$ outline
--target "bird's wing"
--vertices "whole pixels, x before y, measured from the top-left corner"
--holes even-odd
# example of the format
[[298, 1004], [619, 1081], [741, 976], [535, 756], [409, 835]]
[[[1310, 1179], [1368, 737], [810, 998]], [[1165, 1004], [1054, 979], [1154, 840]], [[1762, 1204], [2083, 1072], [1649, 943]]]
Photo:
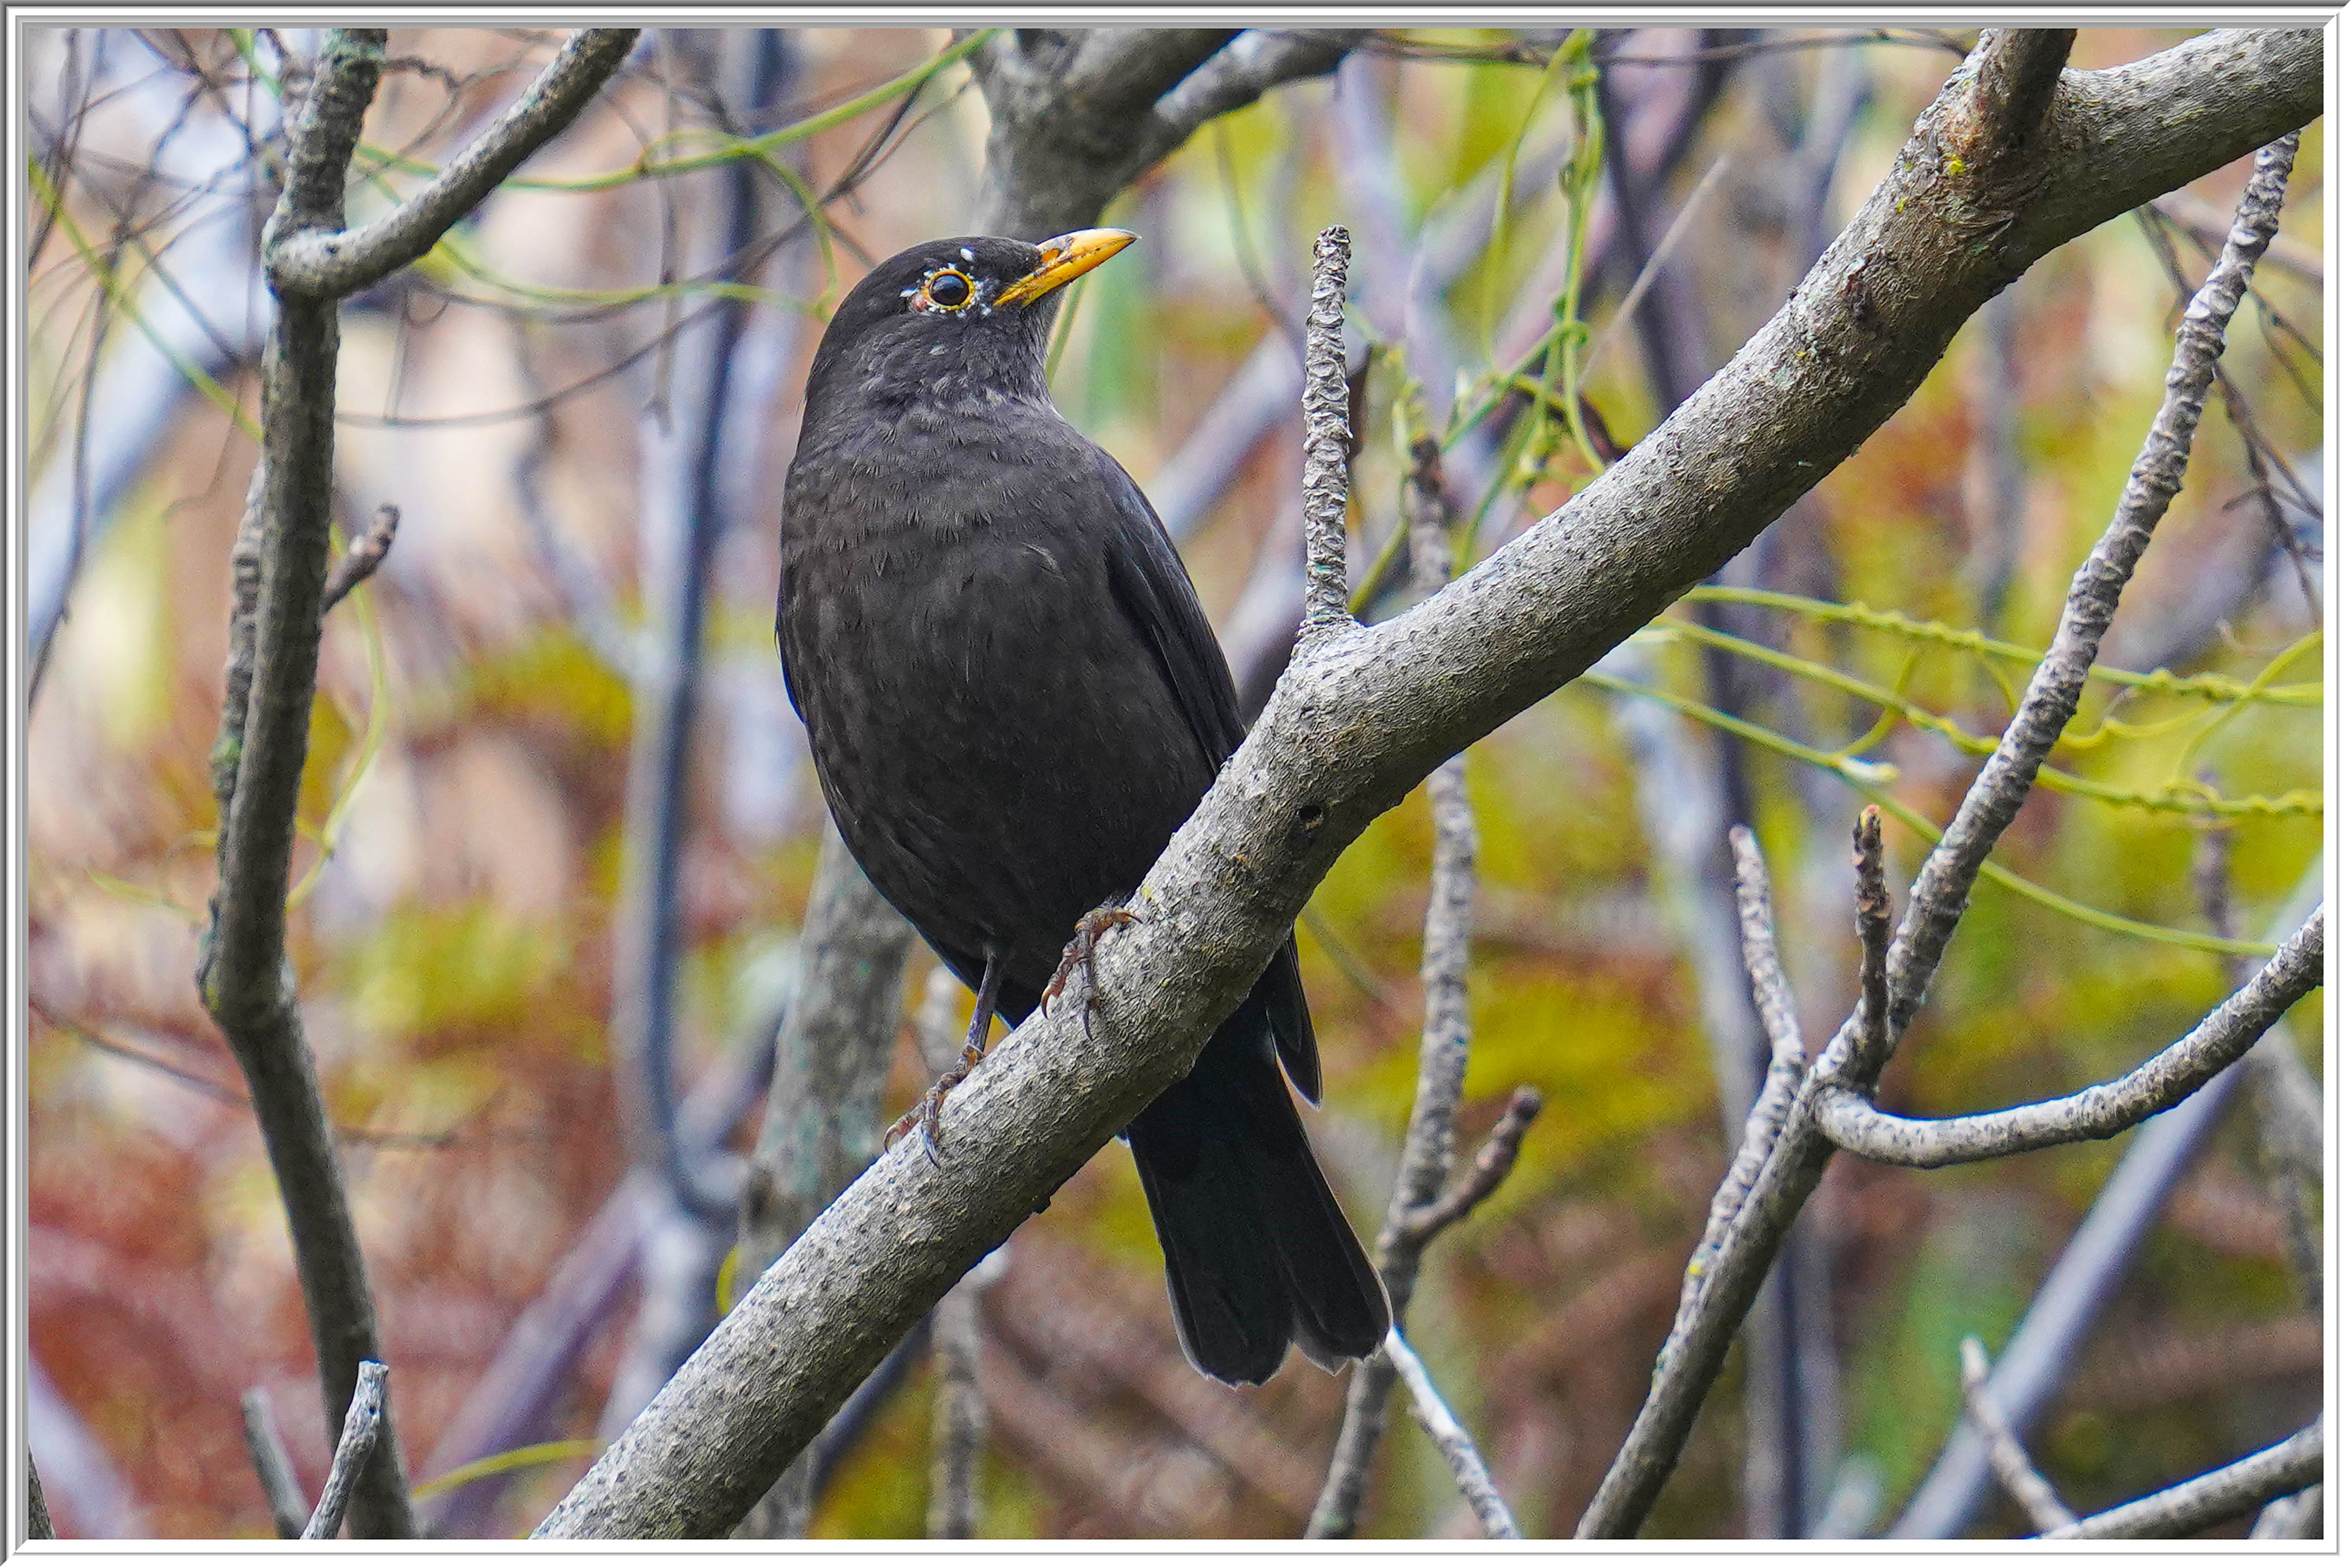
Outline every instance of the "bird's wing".
[[1116, 508], [1107, 555], [1109, 580], [1117, 603], [1152, 653], [1213, 774], [1240, 744], [1245, 731], [1231, 672], [1173, 545], [1152, 507], [1132, 478], [1107, 454], [1093, 451]]
[[[1139, 487], [1116, 461], [1097, 449], [1095, 454], [1118, 507], [1115, 533], [1108, 550], [1109, 580], [1115, 600], [1153, 653], [1213, 773], [1238, 747], [1246, 732], [1229, 667], [1171, 538]], [[1318, 1056], [1292, 938], [1285, 942], [1252, 994], [1265, 1008], [1276, 1051], [1292, 1081], [1310, 1102], [1319, 1099], [1321, 1083]]]

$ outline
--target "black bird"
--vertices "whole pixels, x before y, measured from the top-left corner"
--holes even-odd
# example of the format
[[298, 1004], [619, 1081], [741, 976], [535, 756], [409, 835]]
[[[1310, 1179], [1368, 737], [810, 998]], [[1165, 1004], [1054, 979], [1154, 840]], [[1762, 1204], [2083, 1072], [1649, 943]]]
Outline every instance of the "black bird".
[[[883, 261], [850, 291], [823, 333], [807, 382], [802, 433], [784, 491], [778, 630], [786, 681], [838, 830], [869, 879], [978, 997], [965, 1061], [927, 1101], [923, 1136], [936, 1141], [938, 1102], [985, 1044], [992, 1012], [1015, 1026], [1056, 989], [1066, 945], [1079, 953], [1139, 883], [1244, 735], [1232, 676], [1170, 538], [1130, 476], [1066, 421], [1048, 397], [1045, 352], [1060, 288], [1133, 240], [1125, 231], [1092, 228], [1036, 244], [982, 236], [934, 240]], [[1391, 1322], [1386, 1296], [1314, 1159], [1282, 1072], [1311, 1101], [1320, 1094], [1319, 1065], [1293, 942], [1286, 942], [1240, 1007], [1213, 1035], [1190, 1074], [1162, 1093], [1126, 1130], [1162, 1248], [1179, 1335], [1194, 1365], [1226, 1383], [1265, 1381], [1294, 1343], [1327, 1371], [1376, 1349]]]

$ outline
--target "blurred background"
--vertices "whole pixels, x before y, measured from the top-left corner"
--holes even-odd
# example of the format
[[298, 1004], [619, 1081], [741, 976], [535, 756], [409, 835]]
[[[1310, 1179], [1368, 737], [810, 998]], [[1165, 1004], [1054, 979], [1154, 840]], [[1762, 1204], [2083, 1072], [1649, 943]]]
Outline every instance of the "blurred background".
[[[626, 956], [676, 933], [656, 998], [695, 1136], [745, 1150], [754, 1136], [824, 809], [780, 679], [772, 634], [775, 526], [803, 377], [825, 311], [875, 258], [959, 230], [977, 205], [988, 114], [940, 29], [648, 32], [623, 77], [425, 260], [344, 309], [337, 456], [342, 528], [398, 507], [397, 541], [378, 574], [327, 618], [289, 939], [369, 1260], [412, 1480], [516, 1454], [490, 1477], [431, 1491], [437, 1527], [459, 1535], [523, 1532], [697, 1338], [726, 1280], [727, 1216], [682, 1217], [632, 1175], [613, 1040]], [[1530, 1534], [1565, 1533], [1645, 1391], [1760, 1046], [1733, 948], [1724, 831], [1755, 825], [1775, 874], [1784, 949], [1817, 1047], [1853, 995], [1848, 829], [1874, 799], [1906, 880], [1956, 802], [2048, 635], [2156, 407], [2185, 289], [2201, 279], [2247, 172], [2223, 170], [2060, 251], [1985, 309], [1908, 406], [1717, 580], [1468, 756], [1480, 847], [1464, 1138], [1472, 1147], [1520, 1083], [1547, 1103], [1515, 1174], [1431, 1251], [1413, 1336]], [[240, 1396], [269, 1393], [307, 1489], [329, 1451], [283, 1216], [234, 1064], [191, 983], [212, 881], [229, 558], [255, 453], [256, 365], [268, 323], [253, 256], [273, 196], [278, 94], [316, 35], [34, 28], [28, 368], [31, 1435], [60, 1530], [69, 1535], [266, 1535], [270, 1517], [244, 1452]], [[1360, 386], [1353, 537], [1370, 614], [1405, 601], [1377, 560], [1398, 524], [1412, 441], [1437, 440], [1465, 559], [1528, 526], [1631, 444], [1765, 321], [1885, 169], [1972, 40], [1925, 30], [1402, 31], [1209, 124], [1113, 204], [1141, 240], [1066, 302], [1053, 386], [1065, 412], [1140, 479], [1176, 536], [1246, 694], [1262, 700], [1299, 611], [1297, 341], [1313, 234], [1353, 232]], [[1887, 1081], [1888, 1106], [1916, 1114], [1981, 1109], [2118, 1074], [2174, 1039], [2233, 985], [2216, 915], [2258, 936], [2321, 850], [2321, 141], [2305, 137], [2279, 240], [2254, 277], [2186, 486], [2136, 579], [2074, 728], [1996, 861]], [[1855, 1534], [1886, 1528], [1953, 1428], [1960, 1337], [1999, 1352], [2114, 1170], [2129, 1138], [1937, 1174], [1834, 1163], [1752, 1339], [1715, 1393], [1651, 1528], [1661, 1535]], [[982, 1300], [982, 1534], [1296, 1535], [1320, 1484], [1345, 1382], [1294, 1362], [1264, 1390], [1229, 1392], [1185, 1365], [1166, 1311], [1159, 1254], [1123, 1150], [1092, 1161], [1002, 1252]], [[2310, 1418], [2322, 1395], [2310, 1206], [2280, 1182], [2245, 1096], [2169, 1180], [2137, 1249], [2105, 1281], [2033, 1440], [2037, 1457], [2077, 1509], [2104, 1506], [2236, 1458]], [[1368, 1239], [1387, 1200], [1413, 1085], [1429, 813], [1417, 794], [1340, 860], [1300, 924], [1328, 1088], [1317, 1145]], [[560, 34], [530, 28], [395, 29], [351, 197], [379, 211], [495, 116], [550, 56]], [[827, 1462], [813, 1529], [832, 1537], [923, 1532], [934, 1372], [902, 1356]], [[1381, 1453], [1367, 1533], [1469, 1533], [1443, 1461], [1408, 1422]], [[2145, 28], [2081, 34], [2078, 68], [2132, 60], [2187, 36]], [[627, 825], [675, 737], [671, 830]], [[883, 1100], [886, 1121], [929, 1082], [910, 1022]], [[648, 832], [671, 831], [658, 897], [624, 897]], [[2321, 1009], [2289, 1017], [2316, 1072]], [[2025, 1527], [1990, 1497], [1966, 1527]], [[930, 967], [919, 950], [904, 977], [911, 1018]]]

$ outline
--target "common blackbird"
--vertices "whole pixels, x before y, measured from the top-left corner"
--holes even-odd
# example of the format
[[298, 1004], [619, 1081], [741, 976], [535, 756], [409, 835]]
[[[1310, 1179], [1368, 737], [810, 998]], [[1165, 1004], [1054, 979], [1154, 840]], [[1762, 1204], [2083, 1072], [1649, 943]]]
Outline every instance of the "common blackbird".
[[[964, 1065], [977, 1061], [992, 1013], [1015, 1026], [1056, 989], [1066, 942], [1082, 924], [1077, 953], [1139, 883], [1244, 734], [1230, 672], [1169, 537], [1131, 476], [1065, 420], [1048, 397], [1045, 351], [1060, 287], [1129, 244], [1132, 234], [1092, 228], [1036, 244], [978, 235], [921, 244], [878, 265], [850, 291], [823, 333], [807, 382], [802, 434], [784, 491], [778, 630], [786, 681], [838, 831], [867, 877], [979, 998]], [[1285, 944], [1238, 1009], [1215, 1030], [1189, 1075], [1164, 1092], [1125, 1129], [1163, 1251], [1182, 1347], [1201, 1371], [1229, 1383], [1265, 1381], [1294, 1343], [1327, 1371], [1376, 1349], [1390, 1324], [1386, 1294], [1313, 1158], [1282, 1071], [1310, 1102], [1319, 1094], [1319, 1067], [1293, 940]], [[923, 1135], [936, 1138], [938, 1099], [935, 1092]]]

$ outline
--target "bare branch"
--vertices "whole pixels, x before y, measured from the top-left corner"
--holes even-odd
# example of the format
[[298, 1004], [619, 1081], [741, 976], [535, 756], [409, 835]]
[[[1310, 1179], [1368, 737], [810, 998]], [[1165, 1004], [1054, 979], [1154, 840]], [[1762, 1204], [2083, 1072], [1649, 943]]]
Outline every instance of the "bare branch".
[[279, 1539], [300, 1539], [311, 1511], [306, 1504], [267, 1390], [259, 1385], [246, 1391], [240, 1403], [247, 1447]]
[[1307, 429], [1304, 491], [1307, 549], [1307, 610], [1298, 632], [1302, 645], [1331, 637], [1356, 624], [1348, 606], [1345, 524], [1349, 483], [1349, 399], [1342, 326], [1349, 252], [1348, 230], [1332, 225], [1316, 241], [1314, 278], [1307, 322], [1305, 411]]
[[934, 1312], [932, 1343], [939, 1377], [934, 1406], [927, 1532], [931, 1539], [968, 1540], [977, 1536], [980, 1516], [978, 1487], [981, 1453], [986, 1432], [986, 1407], [979, 1387], [981, 1283], [977, 1270], [943, 1296]]
[[[1467, 797], [1465, 759], [1457, 755], [1438, 765], [1425, 783], [1435, 838], [1423, 943], [1423, 1017], [1415, 1093], [1386, 1218], [1374, 1252], [1395, 1323], [1405, 1319], [1425, 1249], [1437, 1233], [1503, 1179], [1541, 1099], [1521, 1089], [1475, 1166], [1451, 1194], [1439, 1193], [1454, 1159], [1454, 1133], [1467, 1067], [1469, 1041], [1467, 984], [1475, 884], [1475, 825]], [[1394, 1379], [1393, 1370], [1375, 1356], [1352, 1371], [1342, 1425], [1308, 1526], [1309, 1538], [1341, 1538], [1355, 1531]], [[1415, 585], [1424, 596], [1441, 591], [1449, 574], [1452, 556], [1439, 447], [1426, 435], [1416, 443], [1407, 522]], [[1345, 608], [1343, 542], [1338, 562], [1338, 636], [1354, 623]], [[1328, 243], [1335, 229], [1318, 245], [1319, 305]], [[1338, 308], [1334, 301], [1326, 350], [1337, 353]], [[1345, 457], [1336, 474], [1341, 489], [1333, 528], [1344, 515]], [[1323, 391], [1335, 393], [1344, 431], [1345, 390], [1327, 384]], [[1316, 570], [1314, 535], [1309, 529], [1309, 580]], [[1314, 367], [1318, 347], [1311, 325], [1307, 363]], [[1302, 649], [1311, 632], [1312, 620], [1300, 632]]]
[[[213, 922], [199, 961], [198, 988], [245, 1073], [288, 1218], [331, 1434], [352, 1400], [362, 1362], [382, 1360], [374, 1308], [286, 956], [287, 904], [297, 805], [317, 675], [322, 595], [328, 567], [339, 321], [334, 301], [283, 297], [264, 361], [264, 451], [232, 559], [236, 593], [220, 737], [212, 762], [222, 807]], [[345, 174], [383, 64], [383, 29], [339, 29], [329, 32], [302, 102], [288, 124], [288, 181], [264, 234], [264, 254], [299, 228], [341, 225]], [[355, 1534], [407, 1537], [415, 1527], [389, 1410], [351, 1509]]]
[[1982, 131], [1988, 151], [2000, 156], [2033, 141], [2045, 123], [2074, 35], [2074, 29], [1988, 29], [1980, 47], [1981, 56], [1973, 88], [1975, 117]]
[[2078, 1517], [2066, 1508], [2046, 1479], [2041, 1475], [2001, 1410], [1985, 1391], [1989, 1367], [1983, 1343], [1972, 1334], [1961, 1342], [1962, 1394], [1968, 1414], [1986, 1439], [1995, 1474], [2039, 1531], [2063, 1531], [2078, 1523]]
[[331, 1540], [339, 1534], [356, 1484], [380, 1438], [383, 1427], [386, 1367], [382, 1362], [367, 1361], [359, 1365], [357, 1385], [318, 1504], [299, 1535], [305, 1541]]
[[[2027, 1430], [2072, 1375], [2076, 1350], [2127, 1275], [2126, 1263], [2176, 1183], [2221, 1120], [2247, 1069], [2231, 1069], [2174, 1110], [2156, 1118], [2137, 1132], [2015, 1328], [1995, 1364], [1987, 1389], [2015, 1427]], [[1889, 1531], [1890, 1537], [1942, 1539], [1959, 1534], [1972, 1516], [1990, 1475], [1984, 1446], [1970, 1422], [1957, 1421], [1933, 1469]], [[2327, 861], [2319, 856], [2270, 924], [2264, 938], [2283, 946], [2321, 902]]]
[[[1861, 1005], [1815, 1061], [1800, 1095], [1801, 1105], [1831, 1083], [1870, 1093], [1943, 955], [1982, 863], [2021, 805], [2042, 760], [2069, 717], [2126, 580], [2179, 485], [2189, 440], [2221, 348], [2223, 332], [2277, 216], [2298, 133], [2291, 131], [2258, 153], [2230, 245], [2182, 320], [2162, 403], [2110, 524], [2073, 583], [2057, 632], [1994, 754], [1988, 759], [1917, 877], [1890, 953], [1885, 1030], [1867, 1032]], [[1741, 1322], [1834, 1147], [1801, 1110], [1778, 1142], [1696, 1291], [1662, 1357], [1642, 1412], [1578, 1529], [1580, 1537], [1631, 1535], [1645, 1516], [1672, 1469]], [[1869, 257], [1848, 261], [1851, 227], [1814, 271], [1864, 277]], [[2068, 113], [2069, 98], [2063, 89], [2053, 115]]]
[[322, 591], [320, 612], [323, 616], [381, 566], [394, 540], [400, 519], [399, 507], [386, 504], [380, 506], [368, 530], [358, 538], [352, 541], [343, 557], [333, 564]]
[[2229, 1466], [2137, 1500], [2090, 1517], [2071, 1527], [2046, 1531], [2044, 1539], [2179, 1539], [2247, 1511], [2273, 1499], [2319, 1484], [2326, 1466], [2323, 1423], [2316, 1421], [2284, 1441]]
[[[1754, 834], [1746, 825], [1735, 825], [1728, 831], [1734, 857], [1736, 904], [1740, 926], [1743, 959], [1748, 974], [1756, 1010], [1765, 1028], [1775, 1071], [1787, 1065], [1801, 1071], [1805, 1052], [1795, 998], [1778, 951], [1769, 875]], [[1788, 1089], [1794, 1090], [1794, 1071], [1788, 1073]]]
[[1462, 1219], [1500, 1186], [1513, 1168], [1527, 1133], [1544, 1104], [1540, 1092], [1522, 1084], [1515, 1092], [1468, 1167], [1446, 1189], [1431, 1201], [1408, 1211], [1399, 1229], [1412, 1241], [1423, 1246], [1444, 1229]]
[[1396, 1329], [1392, 1326], [1379, 1354], [1407, 1386], [1416, 1420], [1444, 1454], [1457, 1485], [1489, 1539], [1515, 1540], [1522, 1537], [1474, 1442], [1448, 1408], [1419, 1358]]
[[1874, 804], [1864, 807], [1853, 830], [1856, 926], [1861, 944], [1858, 1060], [1883, 1062], [1893, 1047], [1889, 1038], [1888, 946], [1892, 905], [1885, 880], [1882, 831], [1878, 808]]
[[1332, 73], [1351, 48], [1369, 34], [1367, 29], [1331, 29], [1309, 31], [1250, 31], [1241, 34], [1170, 89], [1153, 109], [1140, 138], [1139, 155], [1146, 166], [1176, 149], [1199, 127], [1222, 114], [1248, 106], [1273, 89], [1289, 81]]
[[2317, 1540], [2323, 1536], [2325, 1519], [2322, 1508], [2323, 1488], [2315, 1486], [2275, 1499], [2263, 1509], [2250, 1534], [2250, 1540]]
[[637, 37], [637, 28], [587, 28], [572, 34], [543, 73], [503, 115], [444, 167], [432, 182], [381, 217], [354, 231], [332, 227], [285, 233], [266, 256], [270, 285], [280, 295], [334, 299], [358, 292], [425, 254], [453, 225], [543, 143], [572, 122], [625, 60]]
[[2245, 1054], [2295, 1001], [2321, 983], [2325, 950], [2325, 912], [2316, 912], [2256, 977], [2180, 1040], [2126, 1076], [2066, 1097], [1978, 1115], [1931, 1121], [1912, 1120], [1879, 1111], [1864, 1096], [1839, 1085], [1826, 1085], [1816, 1097], [1815, 1113], [1823, 1134], [1840, 1147], [1877, 1162], [1924, 1169], [2003, 1157], [2063, 1144], [2110, 1137], [2178, 1104]]
[[[950, 1106], [955, 1134], [937, 1167], [905, 1145], [883, 1156], [812, 1225], [539, 1528], [543, 1536], [675, 1537], [725, 1530], [769, 1485], [846, 1394], [949, 1287], [1185, 1070], [1213, 1026], [1241, 1003], [1319, 880], [1349, 844], [1444, 760], [1556, 689], [1744, 546], [1915, 392], [1973, 308], [2048, 249], [2149, 194], [2225, 162], [2319, 111], [2324, 38], [2305, 30], [2210, 32], [2136, 65], [2062, 80], [2046, 188], [2027, 204], [1979, 191], [1941, 155], [1958, 88], [1924, 112], [1907, 154], [1773, 321], [1653, 434], [1555, 515], [1521, 534], [1425, 605], [1343, 636], [1292, 663], [1257, 724], [1144, 880], [1131, 905], [1140, 918], [1101, 947], [1092, 1039], [1062, 1014], [1034, 1016], [976, 1070]], [[1722, 1338], [1673, 1375], [1661, 1414], [1705, 1387], [1829, 1145], [1790, 1151], [1757, 1228], [1721, 1277]], [[1687, 1425], [1653, 1416], [1643, 1452], [1668, 1465]], [[1621, 1495], [1595, 1522], [1638, 1516]], [[1959, 230], [1952, 204], [1984, 195]]]
[[29, 1540], [56, 1540], [56, 1530], [47, 1510], [37, 1468], [28, 1448], [26, 1456], [27, 1499], [27, 1531]]

